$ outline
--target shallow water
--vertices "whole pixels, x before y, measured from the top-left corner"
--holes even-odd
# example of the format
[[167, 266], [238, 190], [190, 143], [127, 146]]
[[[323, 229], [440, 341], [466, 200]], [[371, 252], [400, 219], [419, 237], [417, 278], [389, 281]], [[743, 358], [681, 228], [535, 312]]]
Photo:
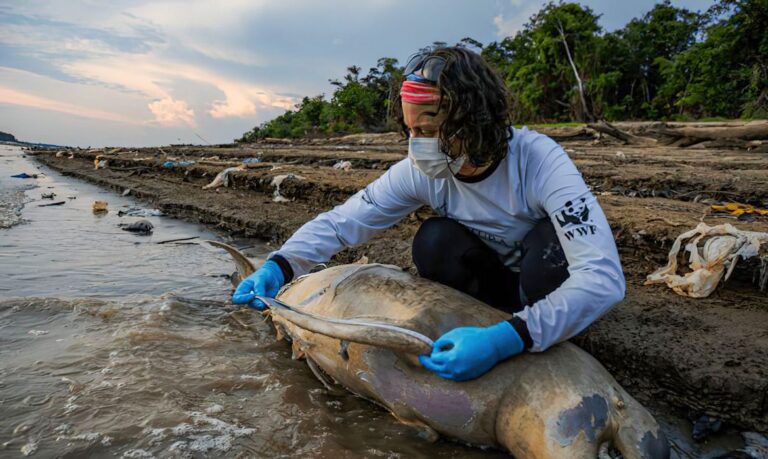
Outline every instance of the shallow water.
[[[8, 179], [17, 172], [42, 172], [19, 149], [0, 146], [0, 200], [25, 192], [27, 203], [20, 215], [26, 222], [0, 231], [0, 454], [4, 457], [206, 457], [256, 456], [261, 457], [503, 457], [501, 453], [470, 448], [444, 440], [430, 445], [375, 405], [350, 395], [328, 395], [303, 362], [291, 361], [289, 345], [275, 341], [271, 329], [257, 314], [228, 305], [232, 264], [224, 252], [191, 242], [160, 244], [156, 242], [187, 237], [222, 238], [203, 227], [165, 217], [149, 217], [156, 228], [152, 236], [139, 236], [120, 230], [117, 225], [139, 219], [117, 216], [117, 210], [142, 204], [130, 198], [67, 178], [45, 168], [37, 180]], [[672, 436], [693, 457], [711, 456], [690, 448], [678, 420], [664, 420]], [[252, 241], [236, 241], [241, 245], [251, 245], [250, 254], [258, 263], [270, 249]], [[91, 213], [93, 200], [108, 200], [110, 212], [102, 217]], [[56, 192], [55, 200], [40, 200], [41, 193]], [[37, 207], [64, 199], [63, 206]], [[0, 207], [7, 217], [14, 206]]]
[[[0, 150], [0, 189], [30, 188], [21, 216], [26, 222], [0, 232], [0, 456], [61, 456], [130, 457], [245, 456], [422, 457], [492, 457], [498, 455], [447, 442], [429, 445], [378, 407], [352, 396], [329, 396], [303, 362], [291, 361], [289, 345], [275, 341], [270, 327], [256, 314], [225, 305], [231, 290], [229, 278], [234, 266], [224, 252], [193, 243], [156, 244], [160, 241], [188, 237], [221, 238], [200, 226], [165, 217], [148, 217], [155, 227], [153, 236], [138, 236], [121, 230], [117, 225], [139, 219], [116, 216], [119, 208], [141, 205], [133, 199], [70, 179], [44, 168], [39, 179], [7, 179], [12, 173], [41, 171], [17, 149]], [[269, 247], [250, 241], [236, 241], [253, 247], [249, 253], [257, 262], [269, 252]], [[102, 217], [91, 213], [93, 200], [108, 200], [110, 212]], [[62, 206], [37, 207], [60, 199], [66, 201]], [[40, 200], [42, 193], [56, 192], [54, 200]]]

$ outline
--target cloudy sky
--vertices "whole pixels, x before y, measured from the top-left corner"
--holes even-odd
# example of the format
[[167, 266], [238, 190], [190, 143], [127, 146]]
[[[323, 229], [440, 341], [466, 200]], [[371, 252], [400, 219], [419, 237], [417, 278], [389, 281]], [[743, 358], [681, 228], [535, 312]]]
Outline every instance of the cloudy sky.
[[[468, 35], [485, 44], [515, 33], [542, 4], [542, 0], [206, 0], [78, 0], [0, 0], [0, 131], [10, 132], [21, 140], [84, 146], [124, 145], [139, 146], [179, 143], [229, 142], [256, 125], [284, 112], [304, 96], [333, 92], [327, 79], [343, 77], [346, 67], [355, 63], [367, 71], [381, 57], [396, 57], [402, 62], [415, 50], [436, 40], [451, 44]], [[656, 1], [583, 0], [583, 4], [602, 14], [601, 25], [611, 31], [649, 10]], [[673, 5], [704, 11], [714, 0], [673, 0]]]

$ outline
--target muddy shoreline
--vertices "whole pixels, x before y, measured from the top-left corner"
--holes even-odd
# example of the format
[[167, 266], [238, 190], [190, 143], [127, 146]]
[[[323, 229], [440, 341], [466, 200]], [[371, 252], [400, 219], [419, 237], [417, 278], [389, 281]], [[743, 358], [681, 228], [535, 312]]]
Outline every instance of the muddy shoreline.
[[[742, 229], [768, 232], [768, 218], [740, 221], [731, 216], [711, 213], [710, 204], [725, 199], [765, 206], [768, 202], [768, 155], [737, 150], [685, 149], [670, 147], [630, 147], [613, 143], [575, 140], [562, 143], [596, 193], [608, 217], [618, 243], [628, 283], [627, 298], [573, 341], [597, 357], [632, 394], [642, 401], [664, 403], [692, 421], [705, 413], [740, 429], [768, 432], [768, 295], [751, 283], [753, 265], [744, 264], [735, 278], [708, 298], [694, 300], [681, 297], [662, 286], [644, 286], [645, 275], [664, 263], [674, 237], [702, 221], [711, 225], [729, 222]], [[62, 173], [133, 195], [174, 216], [203, 223], [233, 235], [262, 238], [276, 248], [303, 223], [342, 201], [380, 175], [389, 166], [405, 156], [405, 146], [393, 136], [362, 136], [344, 141], [286, 142], [232, 146], [89, 150], [30, 151], [38, 161]], [[429, 209], [420, 209], [368, 244], [338, 254], [332, 262], [345, 263], [366, 255], [370, 261], [394, 264], [413, 271], [409, 244], [421, 221], [432, 215]], [[203, 190], [223, 169], [240, 165], [245, 158], [255, 158], [246, 169], [232, 172], [229, 186]], [[189, 160], [195, 164], [163, 166], [168, 161]], [[351, 170], [332, 168], [341, 161], [350, 161]], [[95, 162], [105, 160], [104, 167], [95, 169]]]

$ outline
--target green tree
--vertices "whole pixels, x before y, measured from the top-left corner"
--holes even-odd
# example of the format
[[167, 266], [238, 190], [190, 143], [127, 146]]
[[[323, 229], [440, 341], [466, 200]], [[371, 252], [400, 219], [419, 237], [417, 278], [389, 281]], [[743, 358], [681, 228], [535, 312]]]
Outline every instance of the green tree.
[[614, 88], [607, 85], [601, 89], [605, 92], [601, 95], [613, 118], [655, 118], [669, 114], [670, 106], [668, 99], [656, 96], [665, 79], [662, 71], [675, 56], [689, 48], [694, 43], [701, 24], [701, 18], [698, 14], [685, 9], [673, 7], [668, 0], [658, 4], [641, 18], [632, 20], [623, 28], [604, 37], [600, 52], [602, 71], [605, 75], [613, 74]]
[[677, 55], [663, 66], [662, 71], [665, 81], [660, 91], [660, 96], [681, 115], [696, 117], [721, 116], [726, 117], [768, 117], [768, 16], [768, 3], [764, 0], [722, 0], [708, 11], [708, 22], [703, 39]]
[[[589, 83], [597, 67], [594, 50], [597, 46], [601, 29], [598, 23], [598, 17], [588, 8], [575, 3], [548, 3], [514, 36], [506, 38], [500, 43], [492, 43], [484, 48], [483, 55], [503, 74], [511, 94], [512, 118], [518, 121], [529, 121], [568, 120], [582, 118], [584, 113], [591, 112], [589, 97]], [[586, 84], [585, 95], [583, 100], [579, 90], [579, 80]]]

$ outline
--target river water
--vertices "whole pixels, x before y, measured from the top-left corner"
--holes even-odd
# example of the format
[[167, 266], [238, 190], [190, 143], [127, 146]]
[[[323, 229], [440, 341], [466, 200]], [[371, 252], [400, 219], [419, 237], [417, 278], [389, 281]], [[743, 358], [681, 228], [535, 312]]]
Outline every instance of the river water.
[[[445, 441], [429, 444], [408, 427], [398, 424], [387, 412], [352, 395], [330, 396], [302, 362], [292, 361], [288, 344], [275, 341], [271, 329], [257, 314], [228, 305], [232, 264], [225, 253], [196, 242], [222, 237], [201, 226], [162, 216], [147, 217], [155, 226], [152, 236], [140, 236], [121, 230], [117, 224], [135, 222], [139, 217], [118, 216], [118, 210], [146, 206], [134, 199], [74, 180], [37, 165], [18, 148], [0, 146], [0, 451], [1, 457], [298, 457], [465, 457], [490, 458], [504, 455]], [[681, 422], [663, 421], [685, 451], [676, 457], [705, 457], [682, 439], [687, 435]], [[239, 240], [238, 246], [250, 246], [249, 255], [258, 263], [271, 249], [257, 242]], [[90, 208], [95, 200], [108, 201], [110, 211], [105, 215], [95, 215]], [[8, 178], [19, 172], [41, 174], [35, 179]], [[166, 243], [158, 242], [193, 237], [197, 239]], [[42, 194], [54, 192], [54, 199], [41, 199]], [[61, 200], [63, 205], [40, 207]]]
[[[0, 176], [1, 222], [15, 221], [19, 190], [26, 201], [20, 216], [25, 222], [0, 231], [0, 456], [69, 457], [88, 455], [94, 457], [313, 456], [336, 457], [491, 457], [499, 455], [447, 442], [428, 444], [377, 406], [353, 396], [330, 396], [302, 362], [292, 361], [288, 344], [276, 341], [269, 326], [258, 315], [224, 304], [231, 292], [232, 263], [224, 252], [194, 242], [220, 237], [201, 226], [166, 217], [147, 217], [155, 225], [152, 236], [139, 236], [122, 230], [116, 225], [136, 221], [138, 217], [119, 217], [116, 211], [143, 206], [137, 200], [62, 176], [46, 168], [40, 169], [20, 149], [0, 146]], [[258, 263], [270, 249], [255, 241], [236, 241], [240, 246], [250, 245], [249, 255]], [[95, 215], [90, 208], [95, 200], [107, 201], [110, 209], [107, 215]], [[8, 178], [20, 172], [43, 174], [36, 179]], [[195, 236], [196, 240], [162, 244], [157, 242]], [[42, 193], [56, 193], [55, 199], [41, 199]], [[64, 205], [38, 207], [63, 200]]]

